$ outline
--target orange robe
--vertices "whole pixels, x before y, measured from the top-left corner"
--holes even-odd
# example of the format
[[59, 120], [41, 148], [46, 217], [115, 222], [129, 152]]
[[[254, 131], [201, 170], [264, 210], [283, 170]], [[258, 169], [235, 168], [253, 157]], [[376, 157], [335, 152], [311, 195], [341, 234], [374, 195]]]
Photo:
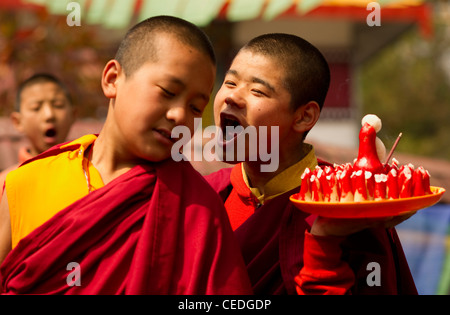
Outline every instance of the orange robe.
[[29, 159], [33, 158], [33, 157], [30, 153], [26, 147], [23, 147], [19, 149], [18, 156], [19, 163], [16, 164], [5, 169], [1, 172], [0, 173], [0, 200], [1, 200], [3, 193], [5, 180], [8, 173], [16, 169], [23, 163]]
[[[88, 160], [83, 152], [96, 140], [97, 136], [93, 135], [87, 135], [60, 147], [62, 148], [74, 145], [80, 147], [73, 151], [68, 151], [56, 156], [48, 156], [22, 166], [7, 175], [5, 188], [9, 202], [12, 234], [12, 249], [16, 246], [18, 242], [36, 228], [41, 225], [62, 209], [88, 194], [87, 180], [84, 173]], [[99, 174], [93, 165], [89, 162], [89, 181], [91, 185], [91, 190], [102, 187], [103, 183]], [[52, 178], [48, 185], [41, 185], [42, 178]]]

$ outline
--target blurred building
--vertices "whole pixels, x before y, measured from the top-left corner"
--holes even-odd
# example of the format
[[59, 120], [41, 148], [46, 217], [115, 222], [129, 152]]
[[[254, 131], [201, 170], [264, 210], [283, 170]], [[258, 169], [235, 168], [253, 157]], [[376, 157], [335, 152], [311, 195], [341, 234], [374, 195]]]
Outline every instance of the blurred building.
[[[77, 122], [71, 135], [75, 136], [85, 131], [98, 132], [101, 127], [101, 121], [106, 110], [100, 88], [89, 94], [82, 94], [87, 88], [74, 80], [75, 75], [88, 77], [91, 85], [98, 85], [103, 60], [95, 60], [95, 52], [101, 53], [111, 59], [117, 45], [129, 27], [139, 21], [151, 16], [163, 14], [178, 16], [193, 22], [204, 28], [213, 41], [219, 60], [217, 86], [221, 84], [226, 69], [237, 50], [250, 39], [263, 33], [284, 32], [298, 35], [306, 39], [319, 48], [328, 60], [331, 71], [331, 85], [320, 120], [306, 139], [324, 150], [318, 154], [327, 154], [331, 161], [341, 161], [343, 149], [356, 150], [358, 143], [358, 133], [360, 126], [362, 102], [358, 76], [361, 65], [413, 27], [418, 29], [425, 38], [432, 35], [431, 8], [425, 1], [413, 0], [385, 0], [381, 1], [351, 0], [171, 0], [164, 1], [150, 0], [1, 0], [0, 11], [14, 12], [19, 20], [14, 39], [33, 40], [37, 36], [51, 37], [51, 31], [59, 32], [59, 36], [72, 37], [90, 35], [78, 31], [93, 28], [91, 34], [95, 41], [86, 43], [87, 47], [74, 48], [68, 52], [62, 49], [50, 52], [42, 51], [38, 58], [49, 58], [50, 66], [66, 73], [66, 80], [83, 99], [77, 100], [81, 107], [93, 103], [90, 108], [84, 109], [85, 114], [95, 112], [85, 117], [98, 119]], [[16, 158], [16, 149], [25, 142], [18, 133], [14, 131], [7, 118], [0, 120], [0, 169], [4, 168]], [[11, 67], [3, 76], [0, 64], [0, 91], [8, 91], [10, 96], [2, 102], [10, 102], [13, 97], [14, 81], [20, 79]], [[213, 124], [212, 106], [208, 106], [204, 116], [203, 127]], [[76, 68], [70, 68], [62, 62], [51, 61], [61, 54], [65, 62], [75, 64]], [[52, 17], [59, 17], [59, 21], [46, 24]], [[75, 46], [81, 44], [73, 40], [66, 43]], [[35, 66], [49, 67], [48, 63], [39, 63]], [[9, 45], [22, 47], [19, 42]], [[215, 169], [209, 165], [206, 172]], [[201, 172], [203, 166], [201, 162], [198, 166]], [[61, 46], [56, 41], [53, 46]], [[224, 166], [219, 162], [217, 167]], [[51, 30], [54, 25], [59, 27]], [[98, 46], [90, 47], [94, 43]]]
[[[67, 23], [72, 25], [77, 18], [78, 25], [100, 25], [99, 38], [106, 38], [112, 42], [118, 42], [129, 26], [148, 17], [163, 14], [179, 16], [205, 28], [210, 35], [216, 47], [222, 67], [245, 42], [258, 35], [271, 32], [284, 32], [296, 34], [308, 40], [323, 52], [330, 64], [332, 80], [329, 92], [320, 121], [310, 134], [308, 140], [352, 148], [357, 146], [357, 135], [359, 128], [361, 102], [358, 75], [360, 65], [412, 27], [418, 27], [424, 36], [431, 35], [431, 10], [425, 1], [411, 0], [388, 0], [378, 1], [356, 0], [201, 0], [132, 0], [128, 1], [118, 0], [3, 0], [0, 9], [5, 8], [31, 10], [46, 10], [49, 14], [67, 17]], [[204, 115], [204, 127], [213, 123], [211, 106]], [[223, 69], [219, 67], [218, 81], [223, 78]]]

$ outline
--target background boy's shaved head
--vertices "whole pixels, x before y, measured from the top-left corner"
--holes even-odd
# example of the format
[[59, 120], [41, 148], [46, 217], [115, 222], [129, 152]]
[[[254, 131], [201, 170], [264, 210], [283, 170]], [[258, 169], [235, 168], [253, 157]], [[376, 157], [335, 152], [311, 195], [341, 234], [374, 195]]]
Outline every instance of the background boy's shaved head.
[[328, 64], [323, 56], [317, 48], [305, 40], [297, 36], [288, 34], [278, 33], [261, 35], [253, 39], [241, 49], [264, 55], [274, 59], [286, 73], [284, 85], [291, 95], [291, 104], [296, 108], [311, 101], [316, 101], [322, 109], [330, 82], [330, 72]]
[[177, 40], [200, 51], [210, 58], [211, 62], [215, 65], [216, 59], [213, 47], [209, 39], [205, 33], [193, 24], [184, 20], [170, 16], [159, 16], [150, 18], [139, 23], [129, 30], [120, 45], [115, 58], [121, 65], [124, 70], [126, 76], [130, 76], [146, 62], [150, 61], [156, 62], [160, 56], [157, 55], [157, 47], [156, 45], [158, 36], [175, 36]]
[[56, 77], [50, 74], [44, 73], [37, 73], [32, 76], [21, 83], [18, 88], [16, 95], [16, 101], [14, 109], [16, 112], [20, 112], [21, 104], [21, 98], [23, 90], [27, 88], [36, 84], [46, 83], [48, 82], [53, 83], [61, 88], [65, 94], [67, 99], [71, 105], [73, 101], [69, 92], [66, 86]]

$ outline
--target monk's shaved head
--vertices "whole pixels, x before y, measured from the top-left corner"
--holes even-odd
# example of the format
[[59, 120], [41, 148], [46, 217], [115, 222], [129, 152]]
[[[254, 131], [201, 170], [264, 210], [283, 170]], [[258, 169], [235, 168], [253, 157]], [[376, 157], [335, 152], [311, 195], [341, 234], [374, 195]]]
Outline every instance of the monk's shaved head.
[[264, 34], [253, 39], [241, 49], [260, 54], [273, 59], [285, 73], [284, 85], [291, 95], [294, 109], [310, 101], [316, 101], [322, 109], [329, 87], [330, 81], [330, 72], [328, 64], [321, 52], [314, 46], [302, 38], [289, 34], [275, 33], [273, 34]]
[[120, 45], [116, 54], [115, 58], [121, 65], [124, 70], [126, 76], [130, 76], [146, 62], [156, 62], [165, 56], [158, 56], [157, 39], [161, 36], [173, 36], [182, 43], [195, 49], [207, 55], [215, 66], [216, 62], [216, 57], [211, 43], [206, 34], [193, 24], [184, 20], [170, 16], [157, 16], [145, 20], [139, 23], [129, 30]]

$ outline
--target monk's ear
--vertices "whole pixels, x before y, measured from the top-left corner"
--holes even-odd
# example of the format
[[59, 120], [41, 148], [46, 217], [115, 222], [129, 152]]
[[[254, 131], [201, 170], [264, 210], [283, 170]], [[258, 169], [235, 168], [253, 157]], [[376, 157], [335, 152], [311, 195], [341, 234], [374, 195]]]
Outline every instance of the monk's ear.
[[312, 129], [318, 120], [320, 116], [320, 107], [317, 102], [313, 101], [308, 102], [308, 103], [297, 108], [294, 115], [294, 123], [293, 127], [296, 132], [304, 134], [306, 132]]
[[107, 98], [116, 98], [118, 79], [122, 72], [122, 68], [117, 60], [110, 60], [105, 66], [102, 75], [102, 87], [104, 94]]
[[10, 116], [11, 120], [11, 121], [13, 125], [19, 132], [23, 132], [22, 120], [22, 116], [20, 112], [14, 112], [16, 111], [12, 112]]

